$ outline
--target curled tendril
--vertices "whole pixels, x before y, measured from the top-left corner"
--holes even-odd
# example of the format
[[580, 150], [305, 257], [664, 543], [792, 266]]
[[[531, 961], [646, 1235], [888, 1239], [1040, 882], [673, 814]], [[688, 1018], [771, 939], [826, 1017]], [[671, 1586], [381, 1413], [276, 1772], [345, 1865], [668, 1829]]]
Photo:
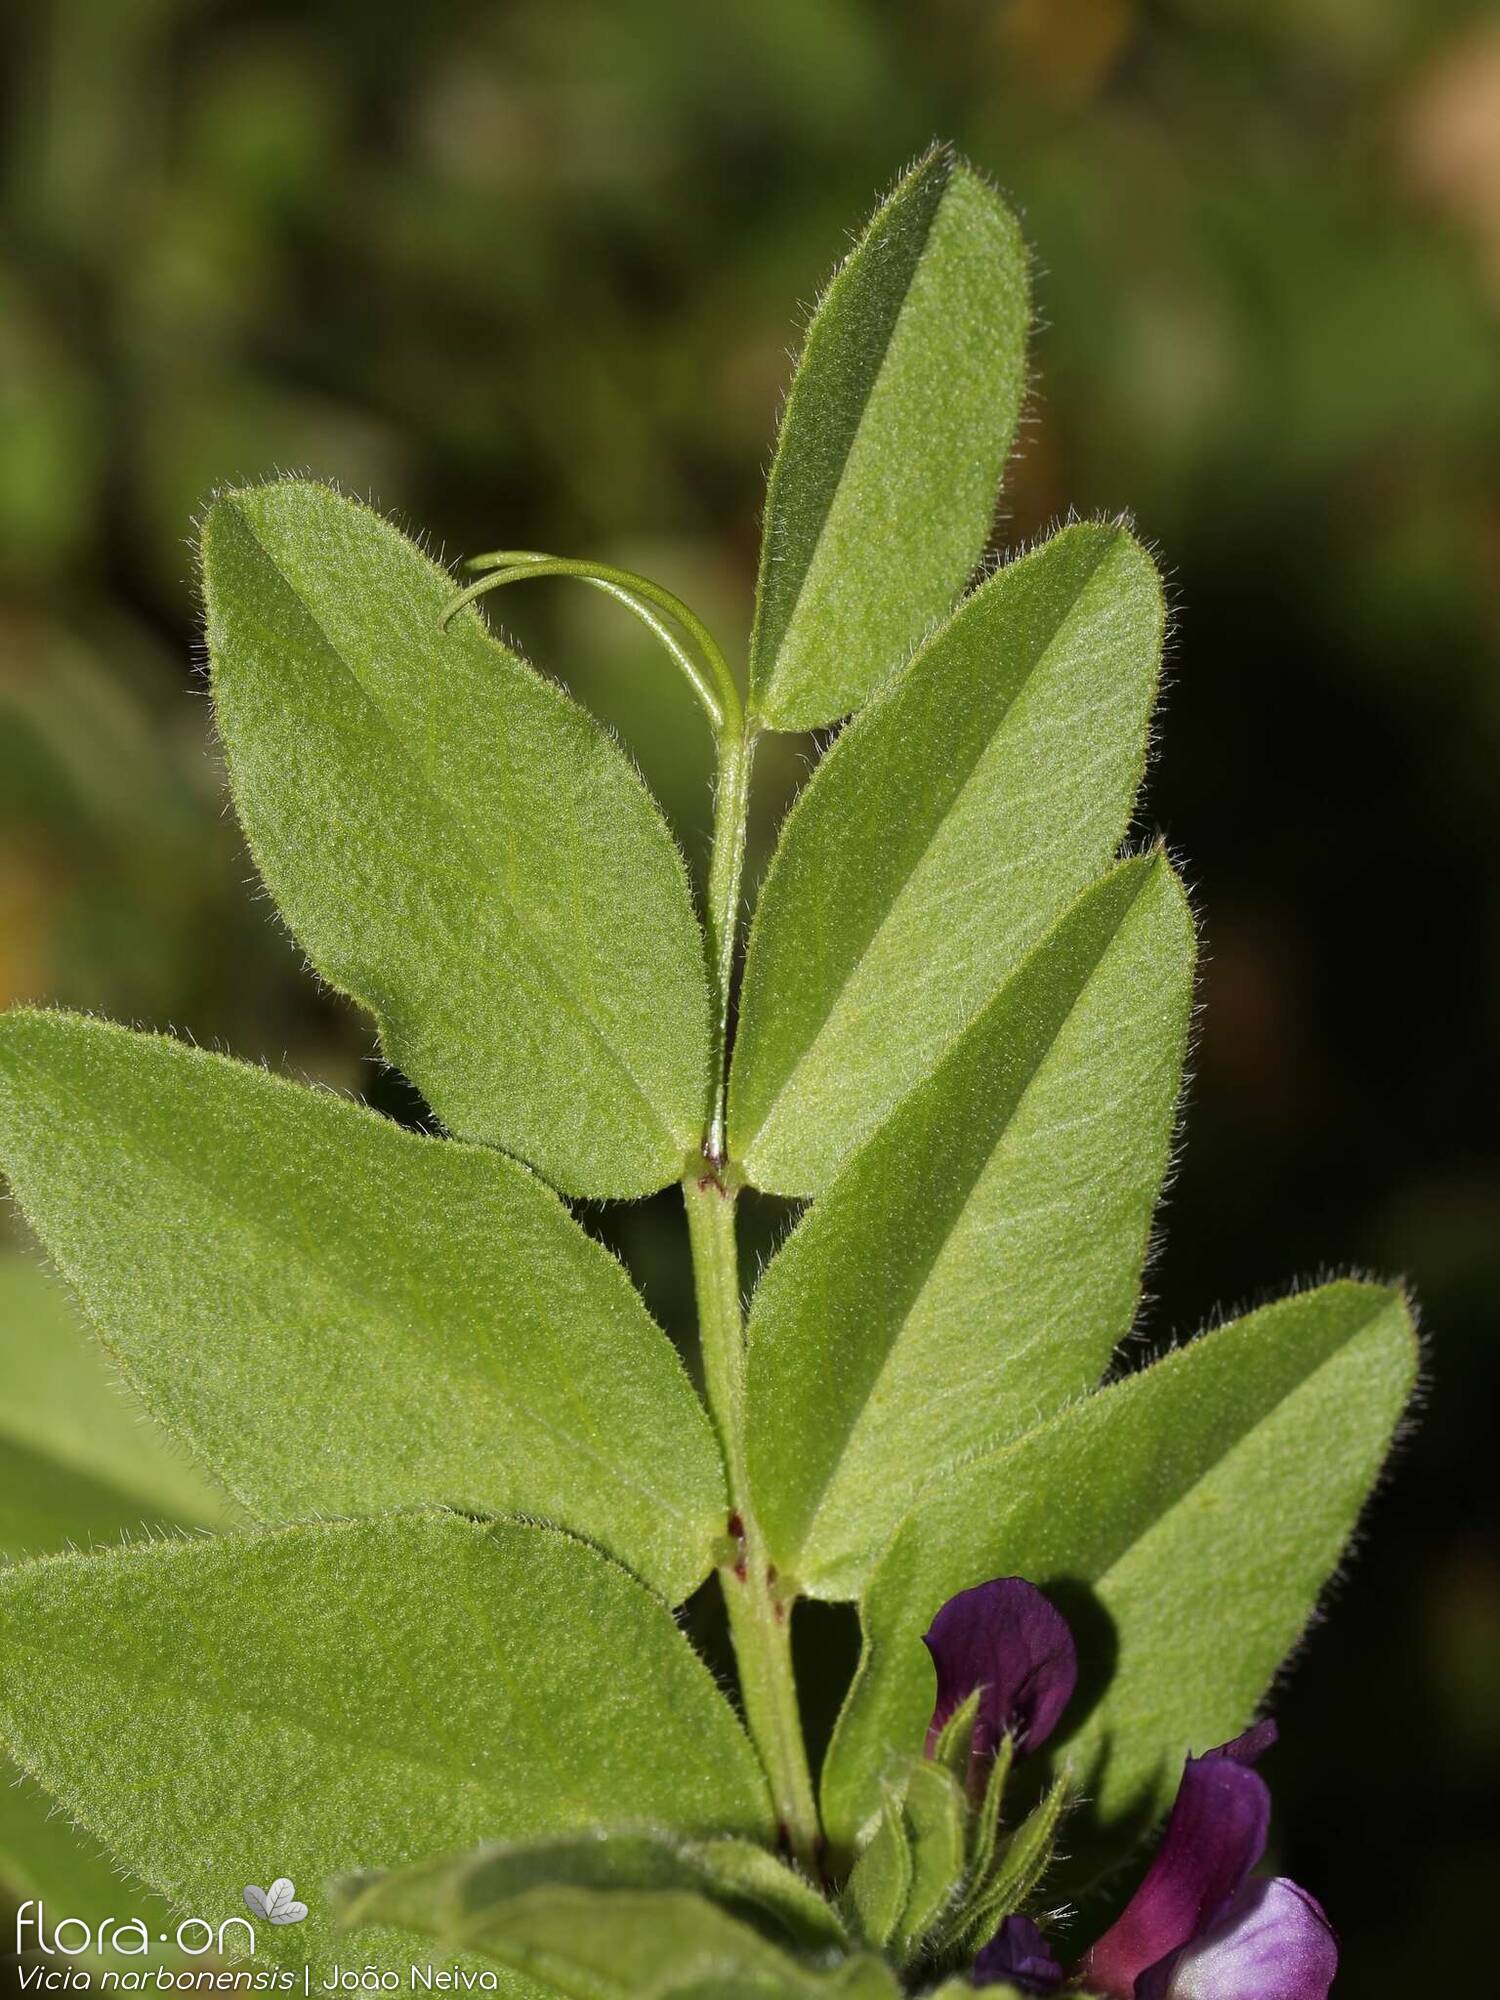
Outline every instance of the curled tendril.
[[[623, 604], [652, 632], [689, 682], [708, 715], [717, 735], [739, 735], [744, 725], [739, 694], [729, 666], [705, 625], [678, 596], [646, 578], [614, 566], [553, 557], [536, 551], [491, 551], [471, 559], [464, 567], [484, 572], [446, 604], [437, 621], [441, 631], [460, 610], [491, 591], [517, 582], [552, 576], [572, 577], [587, 582]], [[697, 646], [699, 658], [685, 645], [669, 620], [682, 628]]]

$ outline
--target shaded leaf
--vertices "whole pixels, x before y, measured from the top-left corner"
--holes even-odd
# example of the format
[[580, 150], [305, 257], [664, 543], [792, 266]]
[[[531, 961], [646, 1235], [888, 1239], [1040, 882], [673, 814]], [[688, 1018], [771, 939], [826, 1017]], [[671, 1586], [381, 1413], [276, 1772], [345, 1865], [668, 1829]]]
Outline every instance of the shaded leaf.
[[437, 1857], [398, 1871], [371, 1870], [336, 1884], [339, 1922], [351, 1926], [380, 1921], [428, 1932], [455, 1944], [477, 1943], [495, 1925], [504, 1928], [507, 1906], [541, 1889], [564, 1888], [614, 1894], [623, 1891], [682, 1892], [706, 1899], [784, 1949], [825, 1954], [848, 1943], [834, 1908], [804, 1879], [763, 1848], [745, 1840], [684, 1841], [655, 1831], [619, 1830], [516, 1846], [489, 1845], [463, 1854]]
[[311, 482], [286, 481], [220, 495], [203, 524], [202, 557], [216, 717], [226, 746], [233, 795], [258, 866], [296, 937], [322, 976], [376, 1015], [383, 1047], [456, 1134], [506, 1146], [572, 1193], [620, 1196], [646, 1194], [677, 1177], [702, 1136], [707, 1085], [708, 1001], [701, 939], [682, 862], [660, 812], [618, 746], [577, 704], [491, 636], [473, 610], [437, 630], [453, 579], [373, 511]]
[[904, 1801], [912, 1858], [912, 1878], [895, 1939], [895, 1950], [902, 1959], [908, 1958], [948, 1903], [964, 1874], [968, 1809], [963, 1790], [950, 1772], [935, 1763], [922, 1761], [912, 1765]]
[[917, 1084], [1073, 898], [1106, 867], [1126, 831], [1144, 765], [1147, 724], [1158, 677], [1164, 610], [1151, 559], [1122, 527], [1078, 524], [999, 572], [972, 594], [899, 676], [838, 738], [789, 814], [752, 925], [731, 1081], [730, 1149], [752, 1184], [787, 1195], [811, 1195]]
[[1016, 223], [1000, 198], [945, 149], [933, 149], [897, 186], [834, 275], [812, 320], [781, 424], [767, 497], [751, 669], [752, 706], [775, 728], [800, 729], [824, 725], [856, 707], [956, 599], [984, 550], [1024, 391], [1029, 305], [1027, 256]]
[[0, 1368], [7, 1388], [0, 1402], [0, 1557], [40, 1554], [166, 1525], [220, 1525], [232, 1520], [234, 1511], [150, 1422], [138, 1402], [116, 1381], [101, 1349], [80, 1321], [62, 1286], [23, 1255], [0, 1255]]
[[568, 1857], [543, 1853], [492, 1855], [454, 1873], [426, 1867], [353, 1883], [340, 1913], [344, 1924], [394, 1926], [434, 1937], [446, 1950], [478, 1953], [573, 2000], [660, 2000], [694, 1994], [767, 1996], [897, 1994], [893, 1981], [871, 1982], [872, 1967], [856, 1965], [829, 1974], [801, 1962], [691, 1884], [665, 1847], [613, 1837], [576, 1846]]
[[[35, 1562], [0, 1575], [0, 1726], [22, 1764], [149, 1884], [208, 1918], [241, 1910], [241, 1888], [261, 1865], [293, 1876], [311, 1909], [305, 1925], [257, 1934], [261, 1951], [316, 1963], [334, 1949], [323, 1881], [381, 1855], [393, 1864], [498, 1836], [514, 1840], [628, 1820], [693, 1834], [771, 1836], [765, 1784], [739, 1723], [661, 1602], [606, 1559], [556, 1531], [511, 1521], [486, 1528], [451, 1515], [410, 1515]], [[391, 1962], [409, 1963], [410, 1943], [389, 1942]], [[52, 1670], [33, 1671], [41, 1647]]]
[[812, 1207], [767, 1270], [753, 1299], [749, 1327], [748, 1452], [758, 1515], [779, 1568], [816, 1597], [855, 1597], [918, 1493], [958, 1460], [999, 1444], [1094, 1385], [1133, 1321], [1153, 1208], [1166, 1167], [1191, 1003], [1194, 934], [1186, 902], [1167, 862], [1159, 856], [1124, 862], [1084, 895]]
[[844, 1889], [844, 1902], [861, 1936], [874, 1946], [884, 1947], [893, 1935], [907, 1904], [913, 1880], [913, 1859], [902, 1794], [896, 1787], [887, 1785], [878, 1819], [853, 1865]]
[[1344, 1281], [1286, 1299], [1214, 1332], [953, 1474], [903, 1528], [874, 1576], [863, 1607], [865, 1650], [824, 1767], [823, 1804], [831, 1839], [846, 1845], [878, 1800], [881, 1768], [920, 1744], [933, 1701], [933, 1677], [920, 1636], [941, 1604], [957, 1592], [1002, 1572], [1027, 1575], [1071, 1606], [1081, 1665], [1080, 1690], [1057, 1742], [1088, 1805], [1070, 1824], [1070, 1849], [1088, 1873], [1156, 1819], [1174, 1796], [1184, 1755], [1228, 1739], [1244, 1726], [1309, 1619], [1381, 1464], [1413, 1383], [1416, 1345], [1402, 1296], [1381, 1286]]
[[19, 1012], [0, 1017], [0, 1156], [23, 1208], [154, 1414], [184, 1438], [259, 1518], [285, 1519], [436, 1501], [481, 1512], [523, 1511], [557, 1521], [599, 1542], [676, 1600], [706, 1575], [726, 1507], [717, 1444], [682, 1364], [620, 1267], [529, 1171], [492, 1150], [416, 1136], [350, 1102], [167, 1039], [65, 1014]]

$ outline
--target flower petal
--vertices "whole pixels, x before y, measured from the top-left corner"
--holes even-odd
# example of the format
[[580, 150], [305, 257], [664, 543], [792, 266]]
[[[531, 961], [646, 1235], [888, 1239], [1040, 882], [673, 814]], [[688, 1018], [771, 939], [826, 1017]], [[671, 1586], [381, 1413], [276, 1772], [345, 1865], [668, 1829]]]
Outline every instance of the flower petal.
[[1337, 1968], [1337, 1938], [1315, 1898], [1290, 1881], [1278, 1878], [1248, 1882], [1217, 1921], [1170, 1963], [1148, 1973], [1137, 1986], [1136, 2000], [1325, 2000]]
[[1043, 1935], [1034, 1923], [1024, 1916], [1014, 1915], [1006, 1918], [974, 1963], [971, 1976], [976, 1987], [1005, 1982], [1025, 1994], [1049, 1995], [1060, 1985], [1063, 1977], [1062, 1968], [1052, 1956]]
[[976, 1759], [993, 1753], [1002, 1735], [1012, 1734], [1019, 1749], [1035, 1749], [1050, 1735], [1072, 1694], [1077, 1674], [1076, 1650], [1067, 1623], [1047, 1598], [1024, 1578], [999, 1578], [958, 1594], [940, 1609], [924, 1639], [937, 1669], [937, 1699], [926, 1742], [930, 1753], [945, 1722], [976, 1688], [982, 1689], [973, 1753]]
[[1241, 1889], [1264, 1850], [1269, 1820], [1269, 1794], [1263, 1780], [1235, 1755], [1232, 1745], [1187, 1762], [1160, 1847], [1144, 1879], [1117, 1921], [1085, 1956], [1078, 1970], [1083, 1984], [1113, 2000], [1146, 2000], [1136, 1989], [1136, 1978], [1199, 1937]]

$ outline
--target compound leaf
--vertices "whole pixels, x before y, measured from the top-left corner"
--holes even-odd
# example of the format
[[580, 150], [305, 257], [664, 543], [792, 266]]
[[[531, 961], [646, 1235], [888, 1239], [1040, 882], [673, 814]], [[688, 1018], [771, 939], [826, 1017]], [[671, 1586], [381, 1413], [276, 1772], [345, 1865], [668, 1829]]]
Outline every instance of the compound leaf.
[[1123, 862], [1081, 898], [808, 1212], [766, 1271], [751, 1305], [748, 1366], [749, 1462], [758, 1515], [779, 1569], [816, 1597], [855, 1597], [921, 1489], [960, 1460], [1005, 1441], [1093, 1386], [1133, 1322], [1152, 1213], [1168, 1157], [1190, 1008], [1194, 951], [1191, 915], [1170, 866], [1160, 855]]
[[570, 1193], [641, 1196], [676, 1178], [702, 1134], [707, 1083], [708, 1005], [702, 943], [681, 858], [657, 807], [617, 744], [574, 701], [492, 637], [472, 608], [438, 631], [453, 579], [371, 509], [303, 480], [221, 494], [203, 523], [202, 558], [215, 712], [226, 748], [233, 796], [257, 864], [293, 932], [322, 976], [376, 1015], [383, 1047], [455, 1133], [514, 1151]]
[[725, 1508], [721, 1463], [707, 1420], [678, 1357], [616, 1262], [528, 1170], [494, 1150], [414, 1135], [350, 1102], [173, 1041], [62, 1013], [17, 1012], [0, 1018], [0, 1154], [21, 1205], [147, 1405], [262, 1520], [440, 1502], [481, 1512], [527, 1511], [596, 1539], [675, 1601], [706, 1575]]
[[1079, 523], [996, 574], [971, 595], [888, 688], [841, 734], [788, 815], [751, 931], [731, 1083], [730, 1149], [753, 1185], [787, 1195], [811, 1195], [923, 1077], [1060, 913], [1108, 864], [1126, 830], [1144, 766], [1148, 720], [1158, 678], [1164, 614], [1160, 584], [1146, 551], [1121, 527]]
[[[247, 1873], [259, 1866], [293, 1877], [311, 1915], [288, 1932], [257, 1925], [258, 1948], [300, 1963], [336, 1954], [323, 1882], [381, 1856], [394, 1866], [444, 1847], [641, 1822], [691, 1835], [772, 1836], [766, 1787], [741, 1726], [663, 1604], [614, 1563], [557, 1531], [514, 1521], [483, 1526], [452, 1515], [414, 1514], [39, 1561], [0, 1574], [0, 1726], [20, 1762], [149, 1884], [212, 1922], [239, 1912]], [[388, 1961], [410, 1963], [410, 1943], [386, 1946]]]
[[876, 1572], [863, 1605], [864, 1654], [826, 1761], [822, 1800], [831, 1839], [847, 1847], [879, 1801], [881, 1771], [919, 1747], [933, 1702], [933, 1675], [920, 1635], [949, 1596], [1000, 1573], [1034, 1579], [1068, 1609], [1081, 1655], [1080, 1687], [1057, 1749], [1089, 1804], [1070, 1822], [1069, 1845], [1087, 1875], [1162, 1813], [1175, 1792], [1184, 1756], [1228, 1739], [1247, 1723], [1280, 1664], [1305, 1629], [1375, 1478], [1413, 1384], [1417, 1350], [1402, 1295], [1379, 1285], [1341, 1282], [1288, 1298], [1207, 1335], [1119, 1384], [1067, 1409], [1013, 1444], [957, 1470], [904, 1525]]
[[751, 667], [751, 703], [774, 728], [820, 727], [855, 708], [953, 604], [985, 547], [1024, 392], [1029, 303], [1027, 255], [1014, 219], [1000, 198], [945, 148], [930, 152], [893, 191], [831, 281], [812, 320], [781, 424], [767, 497]]

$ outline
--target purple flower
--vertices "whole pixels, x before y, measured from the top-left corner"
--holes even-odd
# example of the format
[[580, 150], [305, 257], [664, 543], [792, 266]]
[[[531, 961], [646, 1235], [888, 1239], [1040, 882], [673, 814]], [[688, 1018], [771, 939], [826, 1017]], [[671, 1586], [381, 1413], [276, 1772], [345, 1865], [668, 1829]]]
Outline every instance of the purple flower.
[[[1007, 1917], [972, 1967], [976, 1987], [1006, 1983], [1025, 1994], [1052, 1995], [1066, 1982], [1105, 2000], [1325, 2000], [1337, 1967], [1337, 1941], [1317, 1900], [1288, 1880], [1253, 1877], [1265, 1849], [1270, 1813], [1269, 1793], [1253, 1764], [1276, 1739], [1275, 1724], [1266, 1721], [1201, 1757], [1188, 1759], [1158, 1852], [1123, 1913], [1067, 1976], [1037, 1926], [1019, 1913]], [[1004, 1577], [963, 1592], [942, 1607], [925, 1638], [936, 1669], [939, 1689], [926, 1743], [930, 1755], [945, 1724], [977, 1688], [981, 1691], [973, 1744], [970, 1779], [1008, 1735], [1018, 1750], [1037, 1748], [1056, 1727], [1076, 1684], [1077, 1656], [1066, 1622], [1045, 1597], [1024, 1579]]]
[[1063, 1969], [1051, 1955], [1042, 1933], [1030, 1919], [1018, 1914], [1006, 1918], [993, 1938], [976, 1959], [972, 1973], [973, 1983], [978, 1987], [1004, 1982], [1025, 1994], [1044, 1995], [1053, 1993], [1063, 1979]]
[[1269, 1820], [1269, 1793], [1252, 1762], [1275, 1738], [1274, 1725], [1264, 1722], [1232, 1742], [1187, 1763], [1159, 1851], [1123, 1914], [1082, 1959], [1075, 1975], [1085, 1988], [1110, 2000], [1325, 2000], [1338, 1963], [1335, 1937], [1317, 1901], [1290, 1882], [1250, 1877], [1264, 1850]]
[[1022, 1578], [999, 1578], [960, 1593], [941, 1607], [924, 1639], [937, 1671], [937, 1698], [926, 1740], [930, 1755], [945, 1723], [976, 1689], [981, 1690], [971, 1755], [971, 1773], [993, 1756], [1003, 1736], [1011, 1735], [1018, 1750], [1035, 1749], [1052, 1733], [1073, 1691], [1077, 1674], [1076, 1649], [1066, 1621], [1042, 1593]]

